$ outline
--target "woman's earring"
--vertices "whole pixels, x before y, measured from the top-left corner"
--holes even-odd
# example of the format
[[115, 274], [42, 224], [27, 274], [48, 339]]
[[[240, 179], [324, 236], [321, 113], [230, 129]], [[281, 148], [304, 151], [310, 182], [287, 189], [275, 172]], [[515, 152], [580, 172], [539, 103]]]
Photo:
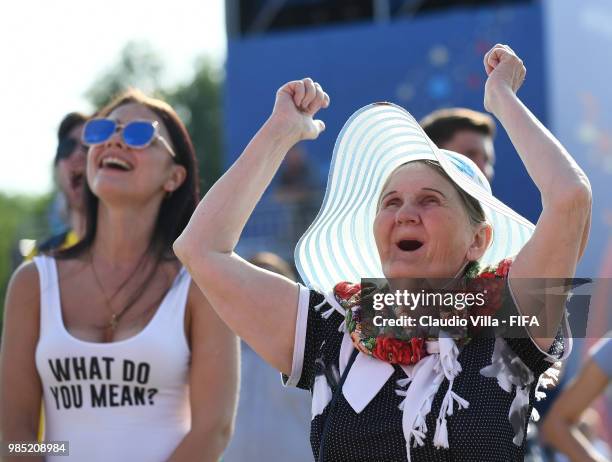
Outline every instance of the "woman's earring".
[[[165, 199], [167, 199], [171, 197], [174, 191], [174, 189], [169, 189], [171, 190], [166, 190]], [[168, 187], [174, 188], [174, 184], [173, 182], [167, 185], [170, 186]]]

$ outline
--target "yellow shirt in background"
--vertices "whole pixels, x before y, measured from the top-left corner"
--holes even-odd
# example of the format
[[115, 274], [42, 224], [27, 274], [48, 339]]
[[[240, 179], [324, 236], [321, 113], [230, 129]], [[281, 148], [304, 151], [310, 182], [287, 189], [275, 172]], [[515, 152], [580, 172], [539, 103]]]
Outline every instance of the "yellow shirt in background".
[[42, 252], [65, 249], [71, 247], [80, 241], [75, 231], [70, 230], [52, 237], [39, 244], [37, 242], [32, 249], [24, 256], [24, 261], [31, 261], [33, 257]]

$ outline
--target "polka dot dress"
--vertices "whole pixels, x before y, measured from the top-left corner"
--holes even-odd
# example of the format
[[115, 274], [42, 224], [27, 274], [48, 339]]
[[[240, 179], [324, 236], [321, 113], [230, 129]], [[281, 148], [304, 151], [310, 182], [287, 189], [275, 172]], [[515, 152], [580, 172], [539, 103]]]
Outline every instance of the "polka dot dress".
[[[454, 381], [453, 391], [469, 402], [469, 407], [455, 413], [447, 418], [449, 449], [436, 448], [432, 441], [441, 404], [448, 387], [448, 381], [444, 380], [435, 396], [430, 413], [426, 416], [427, 431], [425, 445], [411, 448], [411, 462], [439, 461], [494, 462], [523, 461], [525, 444], [516, 445], [512, 442], [515, 434], [508, 417], [515, 390], [509, 394], [499, 386], [496, 379], [483, 376], [479, 370], [490, 365], [496, 338], [478, 338], [471, 341], [463, 348], [458, 358], [463, 370]], [[358, 415], [341, 394], [330, 415], [328, 404], [323, 411], [312, 420], [310, 440], [315, 460], [318, 460], [321, 435], [324, 421], [330, 418], [325, 443], [326, 462], [407, 462], [406, 443], [402, 428], [402, 411], [398, 408], [404, 397], [396, 395], [397, 380], [407, 378], [402, 369], [394, 365], [395, 371], [375, 397]], [[336, 311], [326, 320], [320, 315], [328, 306], [315, 309], [324, 299], [322, 295], [311, 290], [307, 313], [304, 352], [301, 373], [296, 386], [313, 392], [316, 377], [323, 375], [331, 390], [336, 390], [340, 377], [338, 370], [339, 356], [343, 335], [338, 329], [344, 318]], [[527, 338], [505, 340], [512, 351], [533, 371], [535, 378], [529, 394], [529, 407], [524, 419], [524, 432], [534, 403], [537, 378], [552, 364], [545, 360], [545, 355]], [[549, 352], [555, 356], [563, 351], [563, 339], [558, 335]]]

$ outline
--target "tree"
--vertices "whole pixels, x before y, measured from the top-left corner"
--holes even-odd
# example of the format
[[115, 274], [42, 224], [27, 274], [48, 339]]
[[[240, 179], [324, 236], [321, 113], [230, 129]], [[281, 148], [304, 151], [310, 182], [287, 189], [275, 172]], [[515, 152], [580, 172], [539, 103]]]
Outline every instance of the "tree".
[[207, 191], [221, 175], [223, 146], [222, 119], [222, 77], [221, 72], [217, 70], [205, 59], [200, 59], [196, 64], [196, 72], [191, 82], [179, 86], [167, 93], [167, 100], [175, 107], [186, 124], [193, 141], [198, 159], [202, 193]]
[[11, 274], [22, 259], [17, 247], [20, 239], [26, 237], [32, 238], [45, 236], [49, 230], [45, 212], [49, 205], [52, 195], [36, 196], [10, 196], [0, 193], [0, 240], [0, 300], [4, 303], [7, 285]]
[[163, 64], [154, 49], [146, 42], [138, 42], [134, 41], [128, 43], [123, 49], [117, 62], [110, 67], [108, 71], [94, 81], [85, 95], [96, 109], [103, 107], [116, 95], [130, 87], [136, 87], [148, 94], [154, 95], [160, 90], [160, 79], [163, 68]]
[[173, 105], [186, 125], [192, 138], [198, 159], [201, 189], [205, 193], [221, 174], [222, 156], [222, 89], [223, 75], [208, 59], [200, 58], [195, 64], [195, 74], [191, 80], [172, 88], [163, 89], [160, 85], [160, 77], [164, 67], [156, 52], [145, 42], [130, 42], [123, 50], [118, 61], [101, 77], [96, 79], [85, 95], [96, 108], [102, 107], [116, 95], [129, 87], [136, 87], [150, 95], [160, 97]]

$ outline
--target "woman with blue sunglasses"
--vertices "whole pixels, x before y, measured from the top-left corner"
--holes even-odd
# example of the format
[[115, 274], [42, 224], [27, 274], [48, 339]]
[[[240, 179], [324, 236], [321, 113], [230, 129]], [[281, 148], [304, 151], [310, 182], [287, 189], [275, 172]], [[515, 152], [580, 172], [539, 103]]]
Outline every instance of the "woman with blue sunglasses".
[[71, 460], [94, 461], [167, 461], [218, 460], [230, 437], [237, 392], [237, 342], [172, 252], [172, 244], [186, 225], [198, 201], [198, 179], [195, 155], [189, 135], [174, 110], [165, 103], [132, 91], [116, 99], [85, 124], [82, 137], [88, 148], [86, 172], [86, 233], [75, 247], [39, 257], [15, 271], [7, 295], [2, 351], [1, 418], [3, 441], [35, 441], [42, 397], [45, 414], [45, 440], [68, 441]]

